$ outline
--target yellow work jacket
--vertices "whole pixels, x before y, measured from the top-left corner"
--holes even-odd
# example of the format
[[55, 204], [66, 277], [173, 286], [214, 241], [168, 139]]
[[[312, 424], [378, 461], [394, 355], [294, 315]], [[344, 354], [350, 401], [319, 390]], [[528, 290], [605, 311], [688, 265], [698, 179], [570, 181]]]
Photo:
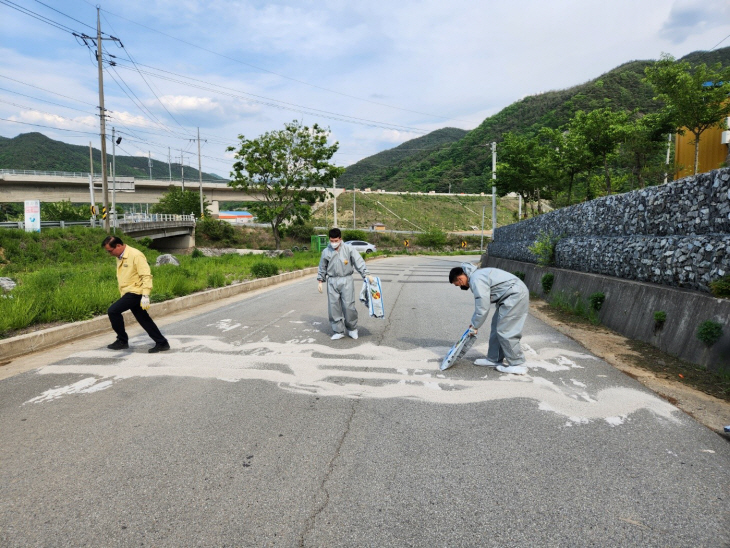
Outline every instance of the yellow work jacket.
[[131, 293], [143, 295], [150, 295], [152, 288], [152, 276], [151, 271], [145, 256], [142, 252], [127, 245], [121, 257], [117, 258], [117, 274], [118, 286], [121, 294]]

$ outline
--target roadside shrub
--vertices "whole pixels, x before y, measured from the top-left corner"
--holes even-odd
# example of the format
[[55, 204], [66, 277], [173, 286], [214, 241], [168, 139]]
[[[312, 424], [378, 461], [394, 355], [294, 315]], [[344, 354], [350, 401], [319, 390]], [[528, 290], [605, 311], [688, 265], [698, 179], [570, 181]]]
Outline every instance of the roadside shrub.
[[196, 233], [197, 233], [212, 241], [219, 241], [230, 240], [234, 235], [234, 227], [229, 223], [208, 217], [206, 217], [196, 223]]
[[345, 241], [354, 240], [358, 240], [369, 241], [369, 235], [365, 231], [359, 230], [352, 229], [348, 230], [342, 230], [342, 239]]
[[719, 340], [722, 335], [722, 324], [711, 320], [703, 322], [699, 325], [695, 336], [707, 346], [710, 347]]
[[667, 316], [666, 312], [662, 311], [655, 311], [653, 315], [655, 324], [655, 329], [658, 330], [662, 329], [664, 324], [666, 321]]
[[541, 283], [543, 290], [545, 294], [549, 294], [552, 288], [554, 281], [554, 275], [551, 273], [547, 273], [541, 277]]
[[204, 253], [197, 248], [194, 248], [191, 254], [191, 258], [193, 259], [197, 259], [205, 256]]
[[556, 291], [551, 297], [549, 304], [552, 307], [566, 313], [584, 318], [593, 324], [598, 325], [600, 321], [596, 312], [583, 298], [580, 292], [576, 291], [572, 293], [560, 291]]
[[520, 271], [515, 271], [513, 274], [517, 277], [524, 282], [525, 278], [525, 273]]
[[138, 244], [145, 247], [150, 248], [153, 242], [152, 238], [147, 237], [143, 237], [143, 238], [137, 240]]
[[601, 292], [597, 292], [589, 295], [589, 302], [592, 310], [599, 312], [605, 300], [605, 295]]
[[208, 274], [207, 279], [207, 283], [208, 287], [216, 288], [226, 286], [226, 279], [223, 273], [219, 271], [215, 271]]
[[437, 228], [432, 228], [427, 231], [418, 235], [416, 239], [416, 244], [423, 247], [442, 248], [447, 244], [447, 237], [444, 232]]
[[311, 236], [315, 234], [314, 225], [310, 222], [303, 221], [299, 219], [292, 223], [282, 231], [282, 235], [303, 242], [310, 242]]
[[251, 272], [254, 277], [259, 278], [269, 277], [277, 275], [279, 273], [279, 269], [277, 265], [270, 261], [259, 261], [261, 262], [254, 263], [251, 267]]
[[535, 255], [537, 259], [537, 264], [541, 266], [550, 266], [555, 264], [555, 247], [557, 243], [562, 237], [551, 232], [540, 231], [537, 239], [532, 245], [528, 247], [529, 251]]
[[722, 298], [730, 298], [730, 275], [718, 279], [714, 281], [709, 284], [711, 292], [714, 296]]

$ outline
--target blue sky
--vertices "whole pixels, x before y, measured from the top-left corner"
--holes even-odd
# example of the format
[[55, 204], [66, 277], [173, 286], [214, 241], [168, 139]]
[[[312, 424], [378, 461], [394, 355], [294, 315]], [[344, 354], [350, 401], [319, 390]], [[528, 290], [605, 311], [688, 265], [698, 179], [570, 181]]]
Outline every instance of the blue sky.
[[[333, 161], [344, 166], [444, 126], [469, 129], [522, 97], [584, 83], [625, 62], [638, 59], [656, 59], [664, 52], [680, 57], [690, 52], [730, 46], [730, 3], [725, 0], [524, 0], [513, 2], [489, 0], [343, 2], [330, 0], [267, 2], [207, 0], [113, 0], [100, 2], [102, 31], [120, 39], [124, 47], [106, 40], [103, 49], [113, 56], [117, 66], [105, 68], [105, 105], [112, 117], [107, 124], [123, 134], [119, 154], [146, 155], [167, 162], [169, 146], [173, 158], [197, 167], [196, 129], [200, 126], [203, 170], [227, 177], [233, 160], [225, 146], [236, 144], [239, 133], [251, 138], [296, 119], [329, 127], [340, 148]], [[99, 146], [97, 68], [91, 51], [70, 32], [96, 34], [96, 4], [85, 0], [0, 0], [0, 136], [11, 137], [34, 130], [69, 143]], [[35, 17], [44, 17], [68, 29], [59, 29]], [[32, 17], [10, 6], [30, 10]]]

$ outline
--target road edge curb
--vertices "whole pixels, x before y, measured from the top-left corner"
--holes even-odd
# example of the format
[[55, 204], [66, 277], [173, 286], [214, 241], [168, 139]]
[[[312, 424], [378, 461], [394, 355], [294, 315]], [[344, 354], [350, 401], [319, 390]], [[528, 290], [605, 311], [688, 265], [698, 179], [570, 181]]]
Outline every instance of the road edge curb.
[[[111, 329], [108, 318], [104, 315], [83, 321], [66, 324], [0, 340], [0, 360], [10, 360], [77, 339], [100, 333]], [[287, 272], [274, 276], [237, 283], [222, 287], [199, 292], [158, 303], [152, 304], [149, 310], [150, 314], [158, 318], [180, 311], [255, 290], [264, 288], [316, 273], [319, 267], [311, 267], [301, 270]], [[124, 315], [127, 322], [132, 319], [131, 312]]]

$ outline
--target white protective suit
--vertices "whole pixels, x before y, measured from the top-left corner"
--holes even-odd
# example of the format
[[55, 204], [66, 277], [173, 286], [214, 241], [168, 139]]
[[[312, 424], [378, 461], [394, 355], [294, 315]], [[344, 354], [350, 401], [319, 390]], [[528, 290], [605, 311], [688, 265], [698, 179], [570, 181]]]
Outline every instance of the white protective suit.
[[493, 302], [496, 306], [492, 322], [487, 357], [491, 362], [500, 363], [506, 360], [509, 366], [522, 365], [526, 360], [520, 345], [523, 328], [529, 308], [529, 291], [523, 282], [511, 273], [495, 268], [486, 268], [478, 269], [473, 265], [464, 262], [461, 266], [468, 278], [469, 286], [475, 298], [475, 311], [470, 324], [478, 330], [487, 319], [490, 306]]
[[352, 275], [355, 269], [364, 279], [370, 275], [363, 259], [357, 251], [342, 241], [338, 248], [334, 249], [331, 244], [322, 251], [317, 277], [318, 281], [327, 282], [327, 290], [329, 319], [332, 329], [336, 333], [344, 333], [344, 329], [354, 332], [357, 328], [358, 315], [355, 306], [355, 291]]

